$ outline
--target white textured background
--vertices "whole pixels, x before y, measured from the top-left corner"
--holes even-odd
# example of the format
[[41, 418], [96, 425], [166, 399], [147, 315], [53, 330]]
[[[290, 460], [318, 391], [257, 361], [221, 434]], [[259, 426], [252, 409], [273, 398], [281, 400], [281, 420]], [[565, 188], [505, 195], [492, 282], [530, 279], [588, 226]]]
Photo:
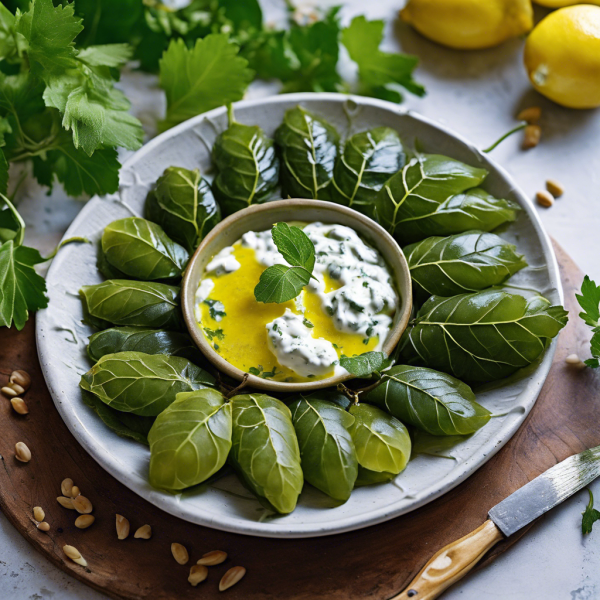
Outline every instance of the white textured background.
[[[402, 0], [344, 1], [343, 19], [348, 22], [356, 13], [388, 21], [383, 50], [401, 50], [419, 55], [422, 61], [416, 77], [427, 87], [428, 95], [423, 99], [408, 97], [406, 104], [415, 110], [444, 124], [482, 147], [487, 146], [515, 124], [514, 116], [520, 108], [536, 104], [543, 108], [543, 140], [539, 147], [526, 153], [519, 149], [519, 134], [505, 142], [491, 155], [507, 169], [526, 193], [533, 195], [550, 176], [557, 179], [566, 187], [566, 194], [550, 209], [539, 209], [547, 230], [591, 277], [600, 281], [600, 111], [572, 111], [553, 104], [531, 90], [522, 63], [522, 41], [515, 40], [495, 49], [467, 53], [445, 49], [425, 40], [394, 18]], [[581, 514], [587, 501], [587, 492], [581, 492], [546, 517], [522, 540], [488, 567], [468, 577], [444, 596], [445, 600], [482, 600], [495, 599], [526, 600], [594, 600], [600, 597], [600, 530], [583, 539], [580, 528]], [[8, 600], [98, 600], [104, 597], [57, 570], [36, 553], [0, 513], [0, 598]], [[81, 202], [67, 199], [59, 188], [49, 197], [33, 182], [27, 182], [19, 208], [28, 224], [26, 242], [48, 253], [81, 207]], [[122, 78], [137, 115], [151, 131], [154, 117], [163, 113], [163, 100], [152, 79], [136, 72]], [[267, 19], [280, 19], [284, 14], [280, 0], [261, 0]], [[265, 95], [277, 89], [271, 85], [258, 85], [251, 90], [250, 96]], [[600, 482], [590, 486], [600, 500]]]

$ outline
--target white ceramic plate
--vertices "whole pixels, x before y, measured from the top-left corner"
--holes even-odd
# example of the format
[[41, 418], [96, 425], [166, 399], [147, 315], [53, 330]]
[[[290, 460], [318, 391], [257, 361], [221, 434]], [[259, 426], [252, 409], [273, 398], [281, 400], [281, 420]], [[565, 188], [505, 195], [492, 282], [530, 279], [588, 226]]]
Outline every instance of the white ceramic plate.
[[[147, 484], [149, 450], [140, 444], [118, 437], [82, 402], [78, 384], [81, 375], [90, 368], [84, 349], [92, 329], [81, 324], [82, 312], [77, 290], [83, 285], [102, 281], [95, 267], [96, 245], [70, 245], [61, 250], [48, 272], [49, 307], [37, 316], [37, 339], [39, 355], [46, 381], [60, 414], [77, 440], [108, 472], [151, 503], [180, 518], [206, 526], [239, 533], [270, 537], [310, 537], [344, 532], [379, 523], [420, 507], [456, 486], [490, 458], [510, 439], [531, 409], [550, 369], [555, 343], [538, 364], [517, 380], [478, 394], [477, 400], [496, 415], [483, 429], [451, 450], [452, 458], [424, 455], [416, 456], [401, 475], [388, 484], [356, 489], [346, 504], [335, 507], [330, 499], [307, 484], [292, 515], [277, 516], [261, 507], [257, 500], [232, 475], [177, 496], [158, 492]], [[512, 278], [515, 285], [537, 289], [554, 303], [563, 301], [558, 268], [550, 243], [532, 205], [506, 173], [471, 144], [441, 126], [402, 108], [379, 100], [333, 94], [292, 94], [239, 103], [234, 107], [237, 121], [260, 125], [269, 136], [281, 122], [285, 111], [299, 103], [327, 118], [343, 135], [381, 125], [395, 128], [409, 147], [417, 141], [424, 151], [443, 154], [490, 170], [484, 186], [493, 195], [514, 199], [523, 207], [518, 220], [501, 235], [519, 246], [530, 266]], [[222, 107], [185, 122], [151, 141], [126, 162], [121, 172], [121, 192], [111, 197], [91, 199], [74, 221], [64, 237], [85, 236], [97, 242], [105, 225], [116, 219], [141, 214], [147, 192], [165, 168], [172, 165], [201, 169], [205, 174], [210, 168], [210, 149], [217, 134], [226, 127], [226, 112]]]

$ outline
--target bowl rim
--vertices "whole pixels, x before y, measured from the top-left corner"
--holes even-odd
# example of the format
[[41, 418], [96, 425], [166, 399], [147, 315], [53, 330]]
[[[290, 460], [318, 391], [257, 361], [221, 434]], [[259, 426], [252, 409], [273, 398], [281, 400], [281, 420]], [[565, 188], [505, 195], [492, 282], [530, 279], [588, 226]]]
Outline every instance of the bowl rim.
[[[404, 254], [398, 242], [380, 225], [370, 218], [346, 206], [327, 201], [295, 198], [271, 201], [260, 204], [255, 204], [234, 213], [217, 224], [203, 239], [186, 266], [181, 289], [181, 302], [184, 319], [188, 332], [205, 357], [221, 372], [242, 382], [246, 373], [237, 367], [233, 366], [212, 348], [198, 326], [195, 316], [195, 296], [197, 289], [191, 280], [195, 265], [203, 258], [206, 248], [234, 223], [246, 220], [251, 216], [272, 211], [279, 208], [294, 209], [320, 208], [342, 214], [374, 232], [372, 243], [381, 254], [380, 240], [384, 239], [394, 250], [401, 268], [401, 281], [394, 281], [402, 298], [399, 317], [390, 330], [382, 348], [383, 352], [389, 355], [398, 343], [408, 324], [412, 309], [412, 287], [409, 268]], [[281, 393], [299, 393], [318, 390], [333, 386], [357, 377], [349, 373], [309, 382], [283, 382], [273, 381], [248, 374], [247, 385], [251, 388]]]

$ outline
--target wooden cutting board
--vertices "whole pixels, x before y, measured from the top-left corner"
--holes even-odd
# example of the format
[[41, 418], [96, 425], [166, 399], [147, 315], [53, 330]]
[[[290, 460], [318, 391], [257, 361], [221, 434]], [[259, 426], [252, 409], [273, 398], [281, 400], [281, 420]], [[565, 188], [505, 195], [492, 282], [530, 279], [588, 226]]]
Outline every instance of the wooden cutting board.
[[[553, 367], [537, 402], [526, 421], [508, 444], [464, 483], [423, 508], [383, 524], [350, 533], [314, 539], [280, 540], [242, 536], [193, 525], [160, 511], [111, 477], [79, 446], [62, 421], [45, 386], [36, 354], [33, 319], [22, 332], [0, 330], [0, 382], [2, 386], [13, 369], [25, 369], [32, 375], [33, 385], [25, 397], [31, 413], [24, 417], [15, 414], [6, 400], [0, 401], [0, 507], [15, 527], [52, 563], [83, 582], [115, 598], [158, 600], [219, 597], [218, 582], [225, 570], [238, 564], [247, 568], [246, 578], [226, 592], [228, 598], [249, 600], [283, 598], [287, 600], [326, 598], [332, 600], [369, 599], [384, 600], [403, 588], [437, 549], [473, 530], [483, 522], [489, 509], [503, 498], [560, 460], [600, 443], [600, 403], [593, 401], [600, 393], [600, 377], [590, 369], [578, 370], [566, 365], [563, 358], [573, 352], [588, 356], [590, 333], [579, 318], [574, 294], [582, 282], [582, 273], [560, 247], [556, 247], [570, 320], [560, 336]], [[94, 505], [95, 523], [85, 531], [74, 527], [75, 513], [59, 506], [55, 499], [60, 493], [60, 481], [70, 476]], [[216, 549], [226, 550], [230, 556], [224, 564], [210, 568], [208, 579], [194, 589], [187, 581], [190, 566], [204, 553]], [[115, 513], [128, 517], [133, 533], [126, 540], [118, 541], [115, 531]], [[172, 542], [184, 543], [191, 556], [187, 566], [177, 565], [169, 550]], [[32, 506], [41, 505], [52, 528], [47, 534], [37, 530], [32, 517]], [[89, 563], [86, 569], [65, 558], [62, 548], [66, 544], [76, 546]], [[14, 459], [14, 444], [23, 440], [32, 451], [32, 462], [23, 465]], [[151, 540], [133, 539], [134, 529], [146, 523], [154, 528]], [[488, 557], [488, 561], [514, 543], [524, 531], [496, 547]]]

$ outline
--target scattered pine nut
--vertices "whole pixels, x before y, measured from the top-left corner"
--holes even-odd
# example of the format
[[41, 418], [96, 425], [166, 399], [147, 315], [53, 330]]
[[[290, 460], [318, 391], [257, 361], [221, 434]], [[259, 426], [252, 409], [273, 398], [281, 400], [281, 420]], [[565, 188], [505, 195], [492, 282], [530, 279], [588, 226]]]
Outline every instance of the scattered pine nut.
[[25, 389], [21, 386], [15, 383], [9, 383], [8, 386], [10, 388], [18, 395], [21, 395], [25, 393]]
[[246, 573], [246, 569], [243, 567], [237, 566], [228, 570], [223, 576], [219, 584], [219, 591], [224, 591], [234, 585], [242, 579]]
[[134, 534], [134, 538], [149, 539], [151, 538], [152, 534], [152, 529], [150, 525], [145, 524], [136, 530]]
[[26, 371], [20, 370], [16, 370], [11, 373], [9, 380], [10, 384], [16, 384], [22, 387], [26, 391], [28, 390], [31, 384], [31, 379], [29, 375]]
[[16, 397], [18, 394], [12, 387], [4, 386], [0, 390], [5, 397], [10, 398]]
[[67, 497], [71, 497], [71, 493], [73, 486], [73, 480], [70, 478], [65, 478], [61, 483], [61, 491], [63, 495]]
[[78, 550], [74, 547], [66, 544], [63, 548], [65, 555], [76, 563], [82, 566], [87, 566], [87, 562], [82, 556]]
[[528, 125], [524, 131], [524, 137], [522, 145], [522, 149], [530, 149], [538, 145], [540, 141], [541, 135], [541, 128], [537, 125]]
[[21, 462], [29, 462], [32, 457], [31, 452], [27, 446], [27, 445], [22, 442], [17, 442], [15, 446], [15, 458]]
[[541, 117], [541, 108], [538, 106], [533, 106], [521, 110], [517, 116], [517, 120], [525, 121], [530, 124], [536, 124]]
[[38, 529], [45, 532], [49, 531], [50, 527], [50, 525], [46, 522], [39, 522], [37, 526]]
[[70, 497], [75, 498], [81, 494], [80, 490], [77, 485], [76, 487], [75, 484], [71, 489]]
[[585, 368], [587, 366], [586, 365], [580, 358], [577, 354], [574, 353], [569, 355], [564, 359], [566, 363], [575, 367], [581, 368]]
[[542, 206], [547, 208], [553, 206], [554, 200], [552, 196], [549, 192], [543, 190], [536, 193], [536, 199], [538, 204]]
[[11, 401], [12, 408], [19, 414], [24, 415], [29, 413], [29, 409], [23, 399], [18, 397], [13, 397]]
[[227, 553], [223, 551], [218, 550], [212, 551], [205, 554], [197, 561], [198, 566], [199, 565], [214, 566], [223, 563], [227, 558]]
[[546, 188], [554, 198], [560, 198], [564, 193], [564, 188], [558, 181], [549, 178], [546, 182]]
[[75, 521], [75, 526], [80, 529], [84, 529], [90, 527], [94, 523], [95, 519], [94, 515], [88, 514], [83, 514], [78, 517]]
[[93, 508], [92, 504], [90, 500], [84, 496], [80, 495], [72, 499], [73, 505], [76, 511], [82, 514], [88, 514], [92, 512]]
[[188, 581], [192, 586], [196, 586], [207, 578], [208, 574], [208, 570], [206, 566], [200, 565], [193, 565], [190, 570]]
[[44, 521], [45, 515], [45, 513], [43, 509], [39, 506], [35, 506], [34, 508], [33, 506], [33, 515], [36, 521], [40, 522]]
[[124, 540], [129, 536], [130, 530], [130, 524], [127, 518], [121, 515], [116, 514], [116, 529], [119, 540]]
[[73, 504], [73, 499], [69, 497], [63, 496], [58, 496], [57, 499], [58, 503], [65, 508], [72, 510], [76, 510]]
[[185, 565], [189, 560], [189, 555], [187, 550], [182, 544], [176, 543], [172, 543], [171, 548], [172, 554], [176, 561], [181, 565]]

